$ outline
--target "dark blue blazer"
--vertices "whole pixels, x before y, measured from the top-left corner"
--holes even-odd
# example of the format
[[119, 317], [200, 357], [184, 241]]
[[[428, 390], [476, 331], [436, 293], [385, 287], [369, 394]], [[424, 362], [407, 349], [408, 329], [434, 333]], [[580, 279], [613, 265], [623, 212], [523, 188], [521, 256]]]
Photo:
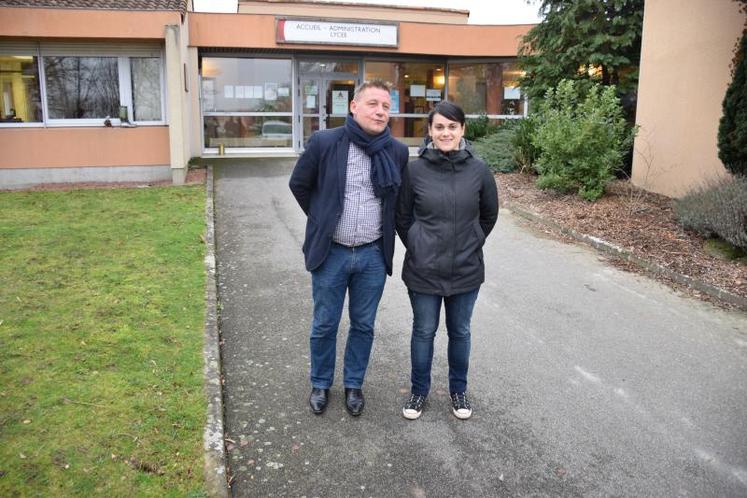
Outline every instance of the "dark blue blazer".
[[[290, 177], [289, 186], [299, 205], [307, 216], [305, 239], [303, 246], [306, 269], [312, 271], [318, 268], [325, 260], [329, 252], [334, 232], [343, 209], [349, 146], [349, 141], [343, 127], [319, 131], [311, 136]], [[392, 275], [392, 264], [394, 249], [395, 228], [394, 221], [397, 192], [391, 192], [382, 199], [382, 247], [388, 275]], [[388, 152], [401, 171], [407, 163], [409, 156], [408, 147], [393, 139]]]

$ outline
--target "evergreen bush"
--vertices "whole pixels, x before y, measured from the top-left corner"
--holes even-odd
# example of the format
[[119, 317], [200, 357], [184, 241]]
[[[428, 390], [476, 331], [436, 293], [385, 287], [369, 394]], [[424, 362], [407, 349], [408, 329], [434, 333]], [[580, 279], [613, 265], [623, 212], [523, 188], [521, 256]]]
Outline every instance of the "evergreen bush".
[[747, 250], [747, 176], [740, 175], [727, 178], [712, 184], [696, 189], [674, 203], [675, 213], [679, 223], [685, 228], [693, 230], [705, 237], [718, 237], [741, 249]]
[[592, 201], [602, 196], [606, 186], [614, 177], [614, 172], [622, 166], [625, 155], [632, 145], [636, 130], [627, 124], [614, 86], [593, 85], [582, 99], [576, 82], [563, 79], [556, 88], [548, 91], [539, 111], [539, 122], [531, 143], [539, 150], [539, 155], [534, 165], [540, 176], [537, 181], [538, 188], [549, 188], [565, 192], [576, 192], [584, 199]]
[[491, 123], [487, 115], [483, 114], [476, 118], [467, 118], [465, 125], [465, 133], [464, 138], [471, 142], [491, 134], [497, 130], [499, 126]]
[[747, 175], [747, 33], [743, 35], [735, 56], [733, 68], [733, 79], [725, 95], [722, 106], [723, 110], [723, 115], [720, 121], [718, 133], [718, 141], [719, 157], [729, 171], [738, 175]]
[[533, 143], [533, 137], [536, 132], [539, 122], [536, 115], [531, 115], [523, 119], [517, 121], [514, 127], [514, 133], [511, 142], [513, 149], [513, 156], [515, 164], [521, 172], [531, 172], [536, 173], [534, 165], [539, 155], [539, 150]]
[[492, 133], [482, 137], [473, 142], [474, 149], [480, 158], [495, 172], [509, 172], [514, 171], [517, 167], [513, 142], [516, 131], [516, 126], [511, 121], [507, 121]]

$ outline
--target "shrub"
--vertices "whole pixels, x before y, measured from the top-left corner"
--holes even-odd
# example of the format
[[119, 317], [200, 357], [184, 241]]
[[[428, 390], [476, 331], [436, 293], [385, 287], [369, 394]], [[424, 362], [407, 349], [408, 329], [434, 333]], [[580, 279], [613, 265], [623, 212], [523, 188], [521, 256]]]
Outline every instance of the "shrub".
[[747, 175], [747, 33], [742, 36], [740, 45], [735, 56], [733, 68], [733, 79], [725, 95], [722, 106], [723, 110], [723, 115], [720, 121], [718, 133], [718, 141], [719, 157], [729, 171], [735, 174]]
[[533, 143], [533, 137], [536, 131], [539, 122], [535, 114], [517, 121], [514, 126], [514, 133], [511, 142], [513, 149], [513, 158], [516, 165], [521, 172], [536, 172], [534, 165], [539, 155], [539, 151]]
[[741, 249], [747, 249], [747, 176], [734, 176], [703, 187], [696, 189], [674, 203], [675, 213], [679, 223], [685, 228], [693, 230], [705, 237], [718, 237]]
[[490, 168], [496, 172], [508, 172], [513, 171], [517, 168], [517, 164], [515, 160], [515, 152], [513, 141], [516, 131], [516, 126], [507, 121], [492, 133], [476, 140], [473, 144], [475, 151]]
[[625, 154], [632, 145], [636, 130], [627, 124], [614, 86], [593, 85], [582, 101], [576, 82], [564, 79], [556, 88], [549, 91], [540, 107], [536, 132], [532, 134], [532, 144], [540, 151], [534, 166], [540, 176], [536, 184], [541, 188], [550, 188], [565, 192], [576, 191], [582, 198], [592, 201], [601, 197], [607, 184], [614, 178], [614, 172], [621, 167]]
[[473, 141], [491, 134], [498, 129], [498, 125], [492, 124], [486, 114], [482, 114], [477, 118], [467, 118], [465, 125], [465, 133], [464, 138], [470, 141]]

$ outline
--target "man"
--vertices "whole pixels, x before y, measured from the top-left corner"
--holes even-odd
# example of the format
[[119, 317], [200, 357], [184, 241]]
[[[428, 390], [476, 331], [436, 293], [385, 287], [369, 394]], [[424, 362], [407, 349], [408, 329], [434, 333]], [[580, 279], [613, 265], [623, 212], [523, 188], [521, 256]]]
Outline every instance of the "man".
[[373, 341], [375, 316], [387, 275], [391, 275], [394, 246], [394, 213], [401, 170], [408, 161], [408, 147], [393, 139], [387, 126], [391, 104], [389, 86], [380, 79], [362, 83], [356, 90], [345, 125], [334, 129], [320, 131], [312, 135], [290, 178], [290, 189], [307, 217], [306, 232], [303, 248], [306, 268], [312, 273], [313, 318], [310, 337], [311, 366], [310, 377], [312, 389], [309, 401], [313, 413], [322, 414], [327, 406], [335, 368], [336, 338], [346, 292], [348, 296], [350, 327], [345, 351], [343, 379], [346, 409], [353, 416], [361, 415], [364, 405], [362, 387]]

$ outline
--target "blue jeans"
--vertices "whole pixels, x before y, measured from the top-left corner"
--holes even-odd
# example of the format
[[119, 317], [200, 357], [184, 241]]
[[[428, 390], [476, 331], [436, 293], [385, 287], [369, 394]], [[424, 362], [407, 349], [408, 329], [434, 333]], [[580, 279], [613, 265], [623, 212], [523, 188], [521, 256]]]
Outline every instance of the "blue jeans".
[[333, 243], [329, 253], [323, 264], [312, 272], [312, 287], [314, 307], [310, 341], [311, 362], [310, 379], [313, 388], [328, 389], [333, 383], [336, 352], [336, 339], [346, 293], [349, 299], [348, 306], [350, 325], [345, 352], [343, 379], [345, 388], [362, 388], [374, 337], [374, 325], [376, 313], [386, 280], [386, 268], [380, 241], [359, 247], [349, 248]]
[[411, 340], [411, 381], [413, 394], [427, 396], [431, 386], [431, 371], [435, 337], [439, 322], [441, 303], [444, 301], [448, 341], [449, 392], [466, 392], [471, 341], [470, 328], [471, 317], [478, 294], [479, 288], [465, 293], [449, 296], [430, 295], [408, 290], [413, 312], [413, 326]]

